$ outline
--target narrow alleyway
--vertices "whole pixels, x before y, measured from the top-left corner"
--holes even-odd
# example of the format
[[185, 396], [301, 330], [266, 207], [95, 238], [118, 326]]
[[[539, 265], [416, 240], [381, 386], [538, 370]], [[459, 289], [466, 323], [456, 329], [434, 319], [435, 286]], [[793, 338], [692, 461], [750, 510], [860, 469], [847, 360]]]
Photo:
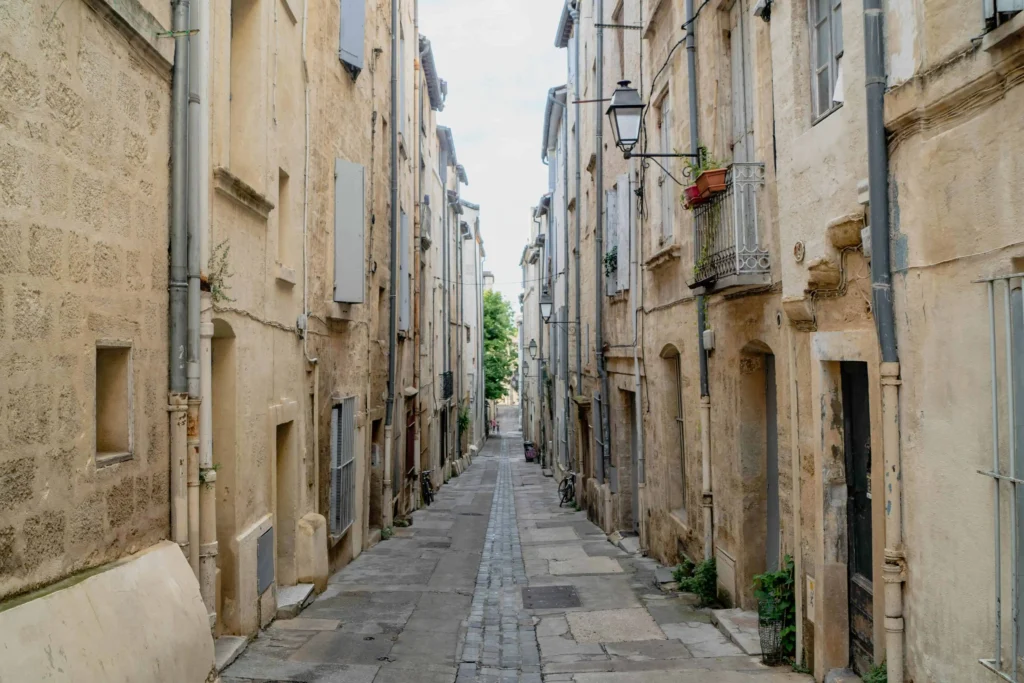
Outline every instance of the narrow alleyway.
[[738, 683], [742, 682], [779, 683], [811, 680], [785, 668], [769, 669], [737, 648], [686, 598], [666, 595], [655, 588], [653, 561], [621, 551], [581, 513], [558, 507], [554, 482], [524, 460], [516, 409], [503, 407], [500, 437], [493, 437], [468, 471], [445, 486], [431, 507], [415, 513], [412, 527], [396, 529], [394, 537], [369, 550], [331, 578], [327, 590], [297, 618], [275, 622], [250, 644], [246, 652], [224, 672], [223, 683], [282, 681], [357, 683], [436, 683], [573, 681], [577, 683]]

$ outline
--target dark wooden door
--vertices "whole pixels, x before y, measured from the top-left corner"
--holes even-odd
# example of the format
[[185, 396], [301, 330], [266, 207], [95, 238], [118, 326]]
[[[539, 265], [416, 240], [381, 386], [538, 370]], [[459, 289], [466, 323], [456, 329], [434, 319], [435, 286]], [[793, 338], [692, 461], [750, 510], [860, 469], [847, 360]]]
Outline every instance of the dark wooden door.
[[865, 674], [874, 665], [873, 616], [872, 521], [871, 516], [871, 439], [867, 364], [859, 362], [843, 362], [841, 366], [848, 496], [847, 509], [848, 542], [849, 614], [851, 666], [859, 674]]

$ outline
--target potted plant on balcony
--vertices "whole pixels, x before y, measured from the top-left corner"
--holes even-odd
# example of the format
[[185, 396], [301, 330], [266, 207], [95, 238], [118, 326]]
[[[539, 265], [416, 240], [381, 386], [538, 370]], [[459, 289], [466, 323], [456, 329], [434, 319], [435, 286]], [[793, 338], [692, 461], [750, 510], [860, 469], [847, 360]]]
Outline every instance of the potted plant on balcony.
[[617, 246], [615, 246], [606, 253], [603, 260], [605, 275], [607, 277], [611, 277], [611, 275], [617, 272], [618, 262], [618, 253]]
[[689, 177], [694, 178], [694, 184], [686, 188], [684, 192], [684, 204], [689, 208], [698, 205], [716, 193], [724, 191], [727, 186], [727, 175], [728, 169], [719, 161], [712, 157], [706, 147], [700, 146], [698, 150], [696, 159], [687, 163]]

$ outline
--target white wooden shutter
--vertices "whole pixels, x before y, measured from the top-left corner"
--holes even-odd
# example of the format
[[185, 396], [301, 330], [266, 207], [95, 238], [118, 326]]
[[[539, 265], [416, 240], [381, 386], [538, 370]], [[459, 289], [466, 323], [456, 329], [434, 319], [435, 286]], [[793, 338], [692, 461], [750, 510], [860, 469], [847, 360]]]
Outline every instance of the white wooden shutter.
[[358, 72], [365, 67], [364, 58], [365, 28], [366, 0], [340, 0], [340, 25], [339, 58]]
[[339, 536], [350, 527], [354, 518], [355, 486], [354, 442], [356, 397], [349, 397], [333, 407], [331, 415], [331, 428], [330, 443], [331, 455], [330, 478], [330, 509], [329, 528], [332, 535]]
[[[604, 248], [606, 256], [618, 245], [618, 202], [617, 190], [612, 189], [605, 192], [605, 225]], [[613, 272], [609, 275], [603, 259], [602, 266], [605, 270], [606, 295], [611, 296], [617, 292], [617, 273]]]
[[335, 169], [334, 266], [334, 301], [342, 303], [363, 303], [365, 295], [365, 254], [364, 237], [365, 211], [364, 166], [336, 158]]
[[401, 210], [400, 219], [400, 239], [398, 247], [400, 259], [398, 283], [399, 287], [399, 295], [398, 330], [408, 331], [410, 315], [410, 293], [409, 242], [409, 224], [407, 214]]
[[618, 236], [617, 244], [618, 251], [617, 291], [629, 290], [630, 284], [630, 272], [631, 264], [630, 253], [632, 225], [630, 219], [632, 203], [630, 195], [629, 174], [621, 174], [617, 180]]

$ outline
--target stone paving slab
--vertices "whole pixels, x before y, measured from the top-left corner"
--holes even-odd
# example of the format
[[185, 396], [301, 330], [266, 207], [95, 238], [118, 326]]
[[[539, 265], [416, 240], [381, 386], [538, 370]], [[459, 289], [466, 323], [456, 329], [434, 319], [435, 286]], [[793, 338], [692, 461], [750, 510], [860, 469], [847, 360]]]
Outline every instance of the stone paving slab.
[[689, 622], [678, 624], [663, 624], [661, 628], [667, 638], [677, 639], [686, 645], [694, 657], [716, 657], [744, 655], [743, 651], [714, 626], [710, 624]]
[[624, 573], [623, 567], [612, 558], [602, 557], [585, 557], [562, 560], [553, 560], [549, 562], [549, 573], [554, 576], [576, 574], [619, 574]]
[[573, 612], [566, 615], [572, 636], [579, 642], [616, 642], [665, 639], [665, 635], [645, 608], [639, 607], [630, 609]]

